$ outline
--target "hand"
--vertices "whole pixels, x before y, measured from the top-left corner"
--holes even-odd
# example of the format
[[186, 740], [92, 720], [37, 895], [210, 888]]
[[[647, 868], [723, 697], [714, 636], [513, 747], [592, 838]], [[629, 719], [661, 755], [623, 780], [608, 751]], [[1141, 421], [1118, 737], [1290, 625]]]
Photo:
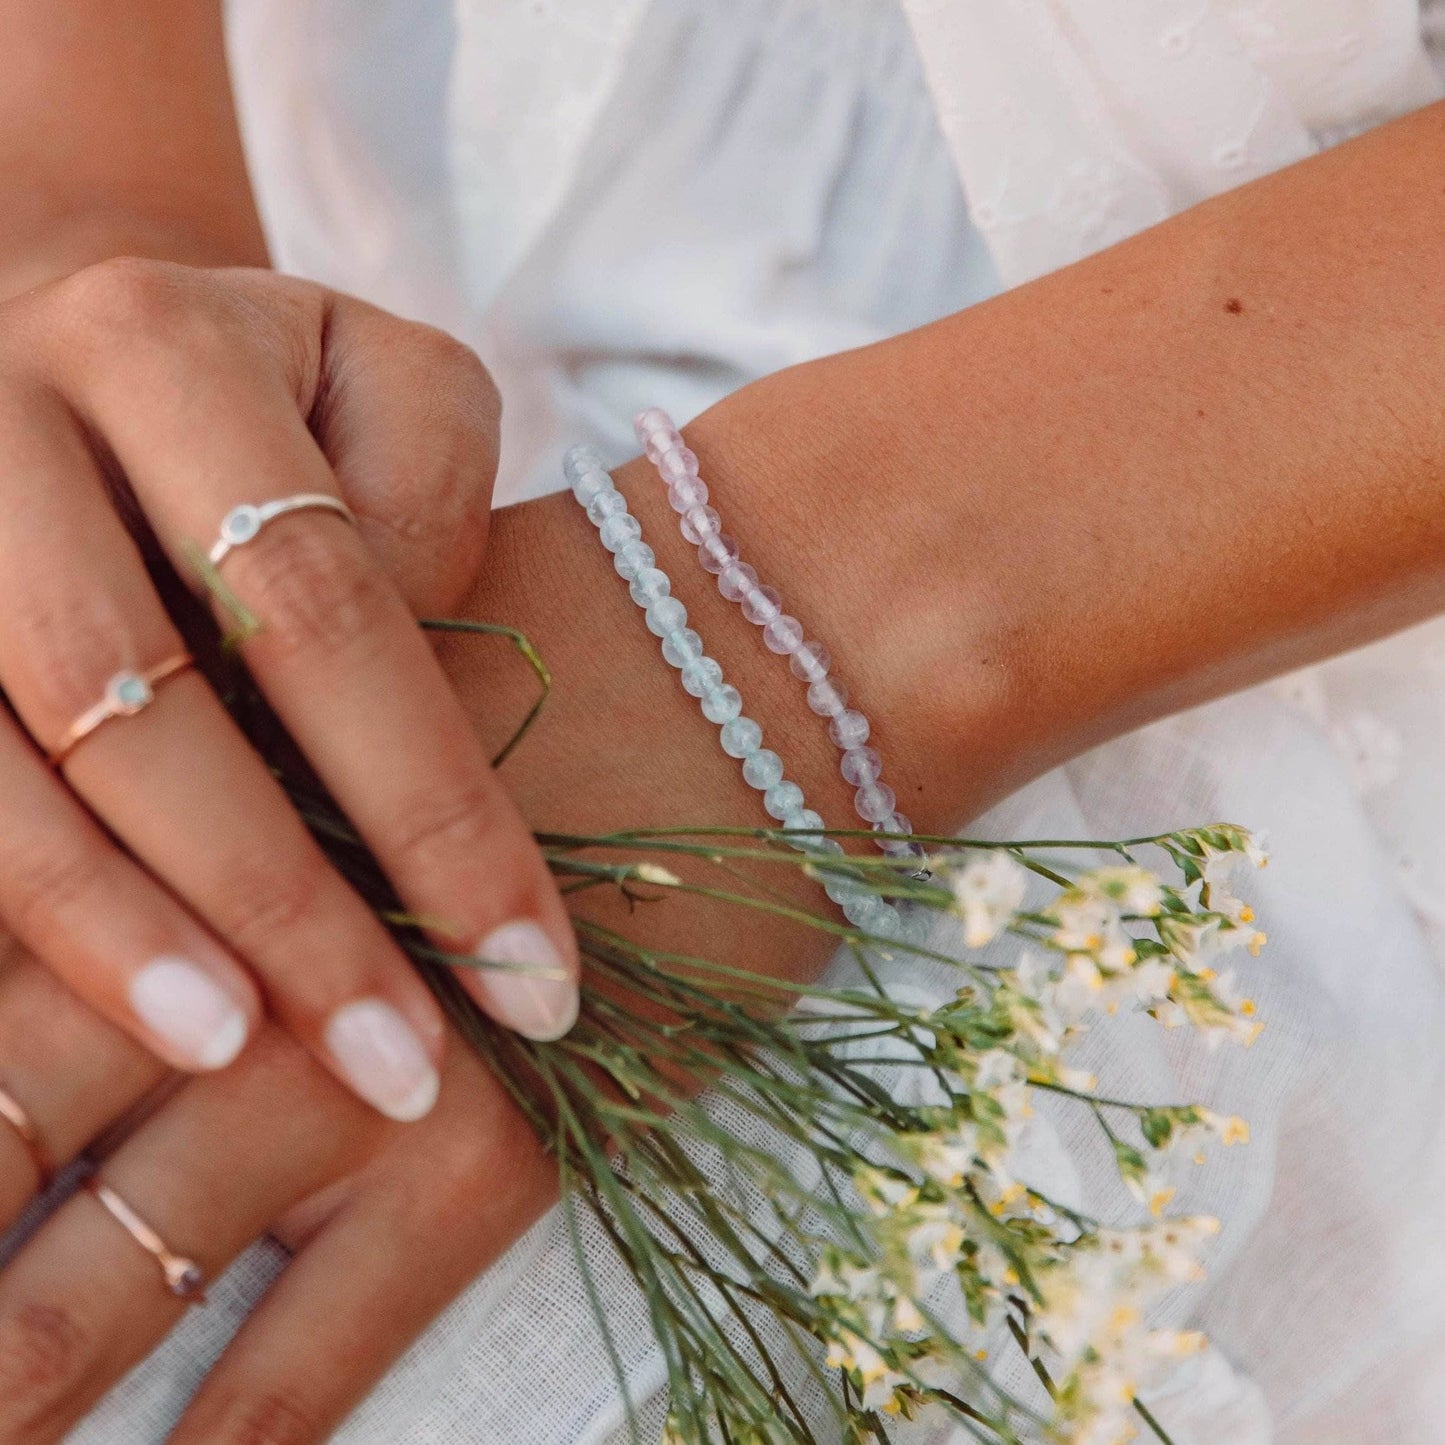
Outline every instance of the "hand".
[[[98, 1173], [176, 1249], [194, 1258], [212, 1280], [246, 1244], [270, 1227], [297, 1257], [217, 1363], [172, 1441], [188, 1445], [308, 1445], [324, 1440], [411, 1340], [479, 1270], [492, 1261], [554, 1198], [555, 1170], [498, 1084], [461, 1043], [447, 1051], [438, 1106], [424, 1122], [405, 1127], [389, 1123], [338, 1086], [290, 1037], [268, 1023], [233, 1067], [196, 1079], [169, 1076], [180, 1087], [114, 1147]], [[0, 1442], [19, 1445], [56, 1441], [120, 1378], [168, 1333], [187, 1306], [165, 1288], [158, 1264], [83, 1190], [63, 1204], [0, 1273]], [[165, 1071], [146, 1051], [79, 1001], [36, 960], [0, 944], [0, 1082], [24, 1106], [57, 1164], [63, 1164], [163, 1084]], [[17, 1135], [0, 1122], [0, 1234], [22, 1208], [37, 1176]]]
[[[105, 722], [46, 767], [115, 676], [185, 657], [185, 645], [146, 569], [168, 565], [201, 590], [190, 549], [208, 549], [232, 507], [306, 493], [346, 499], [360, 528], [315, 508], [278, 517], [218, 565], [224, 584], [262, 624], [241, 654], [278, 716], [441, 946], [535, 972], [464, 972], [467, 984], [500, 1021], [539, 1037], [565, 1032], [576, 1010], [576, 946], [550, 876], [415, 622], [416, 611], [449, 608], [474, 574], [484, 544], [496, 447], [497, 400], [486, 371], [459, 343], [313, 285], [254, 271], [211, 271], [127, 261], [100, 264], [0, 307], [0, 681], [16, 715], [0, 717], [0, 914], [15, 934], [99, 1011], [182, 1070], [218, 1068], [236, 1056], [265, 1004], [328, 1068], [381, 1111], [401, 1120], [424, 1115], [435, 1097], [444, 1034], [439, 1009], [376, 920], [320, 854], [274, 780], [198, 673], [186, 669], [157, 684], [143, 711]], [[108, 485], [138, 506], [150, 530], [134, 541], [108, 495]]]

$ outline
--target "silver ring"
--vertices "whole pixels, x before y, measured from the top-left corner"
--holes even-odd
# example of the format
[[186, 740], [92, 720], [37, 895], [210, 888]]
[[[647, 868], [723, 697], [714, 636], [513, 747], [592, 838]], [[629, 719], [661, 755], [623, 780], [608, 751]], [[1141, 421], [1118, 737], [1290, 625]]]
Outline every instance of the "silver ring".
[[221, 522], [218, 537], [208, 553], [208, 561], [212, 567], [219, 567], [231, 551], [254, 540], [268, 523], [283, 515], [306, 510], [326, 510], [336, 513], [355, 527], [357, 518], [346, 504], [334, 496], [318, 493], [300, 493], [259, 504], [246, 503], [234, 507]]

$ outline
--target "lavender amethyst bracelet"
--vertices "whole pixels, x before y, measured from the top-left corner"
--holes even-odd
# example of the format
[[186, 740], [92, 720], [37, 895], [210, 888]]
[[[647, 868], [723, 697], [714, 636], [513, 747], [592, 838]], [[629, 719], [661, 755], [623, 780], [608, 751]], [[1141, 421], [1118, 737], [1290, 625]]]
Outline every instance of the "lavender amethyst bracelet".
[[736, 540], [722, 532], [720, 514], [708, 504], [708, 487], [699, 477], [697, 456], [688, 449], [668, 413], [654, 406], [636, 414], [634, 428], [638, 441], [668, 487], [670, 504], [678, 514], [682, 536], [696, 547], [704, 569], [717, 576], [717, 585], [724, 598], [738, 603], [748, 621], [760, 627], [766, 647], [788, 657], [791, 671], [807, 688], [808, 707], [828, 721], [829, 736], [842, 754], [839, 771], [855, 790], [855, 811], [878, 834], [877, 845], [890, 856], [922, 859], [925, 849], [906, 835], [912, 832], [911, 822], [896, 810], [895, 791], [881, 781], [882, 763], [878, 750], [867, 745], [871, 723], [861, 711], [849, 708], [847, 686], [830, 674], [831, 654], [821, 642], [806, 639], [797, 619], [783, 612], [781, 597], [774, 588], [761, 584], [754, 568], [739, 559]]
[[[806, 805], [801, 787], [784, 776], [784, 766], [778, 754], [762, 747], [762, 729], [756, 721], [743, 715], [740, 692], [725, 681], [720, 664], [704, 653], [700, 635], [687, 625], [686, 607], [671, 595], [670, 577], [656, 566], [654, 550], [643, 541], [640, 522], [632, 516], [597, 453], [588, 446], [574, 446], [565, 455], [563, 470], [574, 496], [593, 523], [605, 548], [613, 554], [615, 570], [628, 582], [631, 598], [644, 612], [648, 629], [660, 638], [663, 658], [679, 672], [684, 688], [697, 699], [707, 720], [719, 725], [722, 750], [741, 761], [745, 782], [763, 794], [764, 809], [788, 831], [805, 835], [789, 842], [801, 851], [839, 856], [844, 850], [835, 839], [821, 835], [825, 820]], [[903, 920], [896, 907], [870, 890], [859, 878], [830, 870], [821, 879], [825, 891], [854, 926], [879, 937], [896, 938], [903, 932]]]

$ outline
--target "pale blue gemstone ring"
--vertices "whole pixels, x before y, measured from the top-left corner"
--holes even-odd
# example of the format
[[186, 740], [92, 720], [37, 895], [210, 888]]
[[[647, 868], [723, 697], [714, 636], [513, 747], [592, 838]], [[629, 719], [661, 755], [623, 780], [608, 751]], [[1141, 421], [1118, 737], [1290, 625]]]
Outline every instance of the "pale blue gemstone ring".
[[107, 682], [102, 697], [75, 720], [47, 758], [52, 767], [59, 768], [79, 745], [104, 724], [117, 718], [134, 716], [144, 710], [154, 699], [156, 689], [164, 682], [193, 666], [195, 661], [189, 653], [181, 653], [145, 671], [124, 670], [116, 674]]

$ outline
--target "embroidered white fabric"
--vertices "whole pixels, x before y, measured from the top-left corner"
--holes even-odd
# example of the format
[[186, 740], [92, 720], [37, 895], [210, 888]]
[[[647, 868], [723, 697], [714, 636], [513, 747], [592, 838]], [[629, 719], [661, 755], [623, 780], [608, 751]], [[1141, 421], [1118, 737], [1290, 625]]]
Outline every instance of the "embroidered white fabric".
[[[550, 490], [563, 445], [589, 438], [620, 459], [639, 397], [687, 416], [750, 376], [911, 326], [1071, 260], [1193, 202], [1441, 94], [1429, 47], [1445, 40], [1444, 6], [1394, 0], [827, 0], [233, 0], [231, 18], [239, 96], [264, 213], [281, 264], [449, 327], [479, 346], [510, 398], [501, 499]], [[1253, 1052], [1204, 1054], [1136, 1019], [1096, 1033], [1083, 1061], [1118, 1091], [1207, 1098], [1252, 1120], [1255, 1142], [1204, 1171], [1178, 1202], [1226, 1221], [1207, 1285], [1172, 1308], [1216, 1340], [1155, 1402], [1178, 1445], [1435, 1445], [1445, 1416], [1445, 1245], [1435, 1218], [1445, 1179], [1445, 822], [1445, 630], [1435, 624], [1302, 675], [1162, 723], [1049, 774], [972, 827], [998, 834], [1123, 834], [1225, 816], [1267, 830], [1277, 858], [1251, 885], [1273, 941], [1252, 976], [1268, 1031]], [[568, 1445], [621, 1439], [621, 1405], [556, 1218], [542, 1222], [435, 1324], [338, 1436], [355, 1445]], [[258, 1245], [73, 1435], [83, 1445], [159, 1442], [230, 1333], [285, 1262], [279, 1248]], [[636, 1294], [602, 1261], [604, 1291], [648, 1431], [661, 1426], [660, 1367]], [[1041, 1134], [1039, 1169], [1102, 1189], [1080, 1137], [1065, 1124]], [[894, 1439], [938, 1445], [956, 1438], [939, 1424], [900, 1428]], [[946, 985], [925, 969], [898, 984], [934, 996]]]

